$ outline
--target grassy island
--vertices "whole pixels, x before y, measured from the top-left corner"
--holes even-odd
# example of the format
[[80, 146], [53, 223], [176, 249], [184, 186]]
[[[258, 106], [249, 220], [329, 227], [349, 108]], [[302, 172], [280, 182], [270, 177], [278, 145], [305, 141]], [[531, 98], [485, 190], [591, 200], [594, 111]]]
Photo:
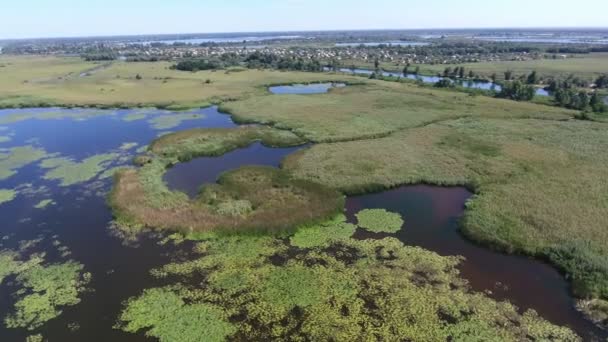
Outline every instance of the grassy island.
[[185, 193], [170, 190], [162, 179], [166, 169], [180, 162], [184, 162], [196, 157], [217, 156], [258, 141], [272, 147], [301, 145], [304, 141], [292, 133], [261, 126], [243, 126], [230, 129], [195, 129], [163, 136], [150, 145], [148, 154], [138, 157], [137, 161], [143, 166], [136, 170], [122, 170], [116, 176], [115, 185], [110, 198], [110, 202], [120, 223], [125, 226], [175, 229], [187, 232], [198, 232], [216, 229], [247, 231], [288, 229], [297, 225], [333, 216], [343, 208], [343, 195], [333, 189], [304, 180], [296, 180], [283, 170], [267, 167], [244, 167], [221, 175], [217, 184], [205, 185], [197, 197], [191, 200]]

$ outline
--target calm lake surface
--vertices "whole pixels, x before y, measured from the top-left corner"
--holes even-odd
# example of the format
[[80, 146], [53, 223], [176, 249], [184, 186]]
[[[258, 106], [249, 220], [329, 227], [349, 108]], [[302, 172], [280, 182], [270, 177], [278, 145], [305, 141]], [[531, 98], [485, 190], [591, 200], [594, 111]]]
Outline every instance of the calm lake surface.
[[314, 84], [298, 84], [278, 86], [269, 87], [269, 91], [273, 94], [281, 95], [282, 94], [312, 94], [327, 93], [330, 89], [335, 88], [339, 88], [347, 86], [343, 83], [318, 83]]
[[392, 46], [426, 46], [430, 44], [426, 42], [402, 41], [389, 41], [385, 42], [368, 42], [340, 43], [336, 43], [335, 46], [340, 47], [356, 47], [360, 46], [371, 47], [376, 47], [381, 45]]
[[[125, 300], [141, 293], [142, 289], [162, 286], [164, 281], [150, 277], [149, 270], [167, 263], [177, 256], [181, 259], [188, 258], [190, 246], [158, 245], [159, 238], [151, 235], [140, 239], [135, 246], [127, 245], [108, 228], [113, 217], [106, 203], [106, 196], [111, 187], [112, 177], [104, 177], [101, 170], [88, 181], [69, 186], [61, 186], [60, 181], [44, 179], [45, 171], [37, 160], [16, 170], [16, 174], [0, 182], [0, 189], [21, 189], [25, 183], [38, 191], [20, 191], [14, 200], [0, 205], [0, 236], [6, 236], [1, 248], [17, 249], [19, 241], [45, 237], [35, 251], [53, 250], [50, 236], [54, 236], [72, 251], [71, 258], [85, 265], [85, 271], [92, 273], [91, 292], [83, 294], [81, 304], [66, 309], [60, 317], [49, 322], [40, 332], [51, 341], [145, 341], [144, 335], [127, 334], [113, 328]], [[457, 233], [457, 222], [464, 209], [464, 203], [472, 195], [463, 188], [442, 188], [423, 186], [412, 186], [370, 195], [352, 197], [347, 200], [347, 214], [351, 218], [356, 211], [366, 208], [382, 208], [404, 214], [405, 228], [396, 235], [407, 244], [421, 246], [445, 255], [464, 255], [467, 259], [460, 268], [475, 290], [490, 290], [495, 298], [511, 300], [521, 308], [534, 308], [552, 322], [568, 325], [585, 337], [590, 332], [602, 334], [573, 309], [567, 283], [554, 269], [542, 263], [519, 257], [499, 254], [470, 243]], [[46, 108], [40, 109], [0, 110], [0, 135], [9, 138], [0, 143], [0, 154], [13, 147], [30, 145], [45, 150], [48, 157], [66, 157], [78, 161], [102, 153], [114, 153], [116, 157], [103, 166], [104, 171], [119, 166], [130, 166], [132, 158], [143, 150], [147, 144], [161, 134], [196, 127], [235, 127], [229, 116], [219, 113], [215, 107], [182, 113], [172, 113], [155, 109], [111, 110]], [[217, 158], [199, 158], [172, 168], [164, 178], [170, 186], [194, 196], [202, 183], [215, 181], [222, 172], [246, 165], [263, 165], [278, 166], [283, 157], [302, 147], [275, 149], [255, 144]], [[0, 287], [0, 316], [4, 317], [13, 307], [15, 288], [5, 281]], [[18, 329], [7, 329], [0, 323], [0, 341], [24, 341], [29, 332]], [[33, 207], [43, 199], [52, 199], [56, 204], [43, 209]], [[65, 326], [78, 322], [79, 329], [72, 332]], [[61, 262], [50, 254], [48, 262]], [[376, 238], [359, 233], [360, 237]]]

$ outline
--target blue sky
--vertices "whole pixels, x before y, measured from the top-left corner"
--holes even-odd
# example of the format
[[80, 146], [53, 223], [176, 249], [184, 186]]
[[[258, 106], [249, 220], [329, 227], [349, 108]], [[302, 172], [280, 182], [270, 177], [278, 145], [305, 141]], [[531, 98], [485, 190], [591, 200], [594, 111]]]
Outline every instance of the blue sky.
[[146, 0], [3, 0], [0, 9], [0, 39], [7, 38], [173, 33], [186, 33], [301, 30], [433, 28], [489, 27], [567, 27], [578, 26], [591, 27], [608, 26], [608, 0], [379, 0]]

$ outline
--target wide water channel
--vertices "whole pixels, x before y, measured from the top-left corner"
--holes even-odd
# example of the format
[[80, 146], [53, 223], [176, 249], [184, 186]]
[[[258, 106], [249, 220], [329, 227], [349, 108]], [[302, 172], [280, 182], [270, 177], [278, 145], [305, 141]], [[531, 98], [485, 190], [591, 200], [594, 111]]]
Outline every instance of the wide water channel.
[[[83, 295], [81, 304], [67, 308], [61, 316], [45, 325], [40, 332], [50, 341], [146, 341], [142, 334], [127, 334], [112, 328], [126, 299], [140, 294], [143, 289], [163, 285], [161, 281], [150, 276], [149, 270], [169, 262], [173, 257], [188, 258], [190, 247], [160, 246], [155, 236], [142, 237], [135, 246], [127, 245], [108, 228], [113, 218], [104, 198], [111, 187], [111, 177], [104, 177], [103, 171], [117, 166], [130, 165], [130, 160], [156, 137], [169, 132], [197, 127], [231, 127], [235, 125], [230, 118], [212, 107], [185, 113], [172, 113], [150, 109], [127, 110], [43, 109], [0, 110], [0, 135], [8, 137], [0, 145], [0, 153], [6, 153], [10, 148], [29, 145], [44, 150], [49, 157], [66, 157], [78, 162], [101, 153], [113, 153], [116, 157], [106, 164], [89, 180], [67, 186], [45, 176], [46, 172], [37, 161], [16, 169], [16, 174], [0, 181], [0, 189], [22, 189], [25, 183], [38, 191], [19, 191], [15, 199], [0, 206], [0, 236], [7, 236], [1, 248], [17, 248], [19, 240], [29, 240], [41, 236], [48, 237], [36, 247], [39, 251], [53, 250], [51, 239], [59, 240], [73, 252], [70, 257], [84, 264], [85, 270], [93, 274], [92, 291]], [[552, 322], [569, 326], [588, 340], [593, 336], [608, 337], [574, 310], [567, 283], [552, 267], [530, 259], [496, 253], [469, 242], [458, 233], [457, 223], [464, 210], [464, 204], [471, 194], [463, 188], [446, 188], [423, 186], [408, 186], [380, 193], [348, 198], [346, 212], [350, 219], [356, 211], [366, 208], [382, 208], [401, 213], [405, 219], [405, 227], [395, 235], [406, 244], [420, 246], [444, 255], [463, 255], [466, 259], [461, 266], [462, 273], [476, 291], [491, 291], [491, 296], [498, 299], [508, 299], [523, 309], [532, 308]], [[274, 149], [255, 143], [248, 147], [214, 158], [200, 158], [178, 165], [167, 172], [165, 180], [171, 188], [183, 191], [194, 197], [202, 184], [214, 182], [222, 172], [246, 165], [263, 165], [278, 166], [283, 157], [302, 147]], [[5, 281], [0, 287], [0, 316], [4, 317], [11, 309], [15, 288]], [[7, 329], [0, 324], [0, 341], [24, 341], [29, 332], [18, 329]], [[44, 209], [33, 208], [41, 200], [50, 198], [56, 203]], [[379, 236], [357, 232], [360, 238], [375, 238]], [[78, 329], [71, 331], [65, 326], [77, 322]], [[50, 252], [49, 262], [60, 261]]]
[[[418, 81], [429, 84], [434, 84], [443, 79], [447, 79], [462, 87], [476, 89], [499, 91], [502, 89], [501, 86], [492, 82], [469, 80], [455, 80], [450, 78], [439, 76], [429, 76], [410, 73], [404, 75], [403, 73], [386, 71], [382, 70], [382, 76], [388, 77], [405, 78]], [[343, 73], [348, 73], [358, 75], [370, 75], [374, 73], [374, 70], [354, 68], [356, 69], [342, 68], [338, 70]], [[551, 94], [543, 88], [539, 88], [535, 90], [537, 96], [548, 96]], [[330, 70], [329, 68], [325, 68], [326, 72]]]

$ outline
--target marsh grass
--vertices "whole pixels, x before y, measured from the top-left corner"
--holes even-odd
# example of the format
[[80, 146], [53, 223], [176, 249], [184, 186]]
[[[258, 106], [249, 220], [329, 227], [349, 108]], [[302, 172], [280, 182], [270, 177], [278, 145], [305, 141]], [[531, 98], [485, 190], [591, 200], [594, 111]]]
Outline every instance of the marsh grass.
[[414, 85], [379, 81], [363, 85], [337, 88], [326, 94], [302, 95], [271, 95], [251, 97], [241, 101], [226, 102], [221, 105], [221, 110], [231, 114], [236, 123], [263, 123], [282, 129], [288, 129], [309, 140], [317, 142], [333, 142], [381, 138], [400, 130], [428, 125], [440, 121], [465, 117], [510, 118], [538, 118], [554, 120], [562, 120], [572, 118], [576, 112], [554, 107], [496, 99], [482, 96], [471, 96], [463, 93], [446, 90], [421, 88]]

